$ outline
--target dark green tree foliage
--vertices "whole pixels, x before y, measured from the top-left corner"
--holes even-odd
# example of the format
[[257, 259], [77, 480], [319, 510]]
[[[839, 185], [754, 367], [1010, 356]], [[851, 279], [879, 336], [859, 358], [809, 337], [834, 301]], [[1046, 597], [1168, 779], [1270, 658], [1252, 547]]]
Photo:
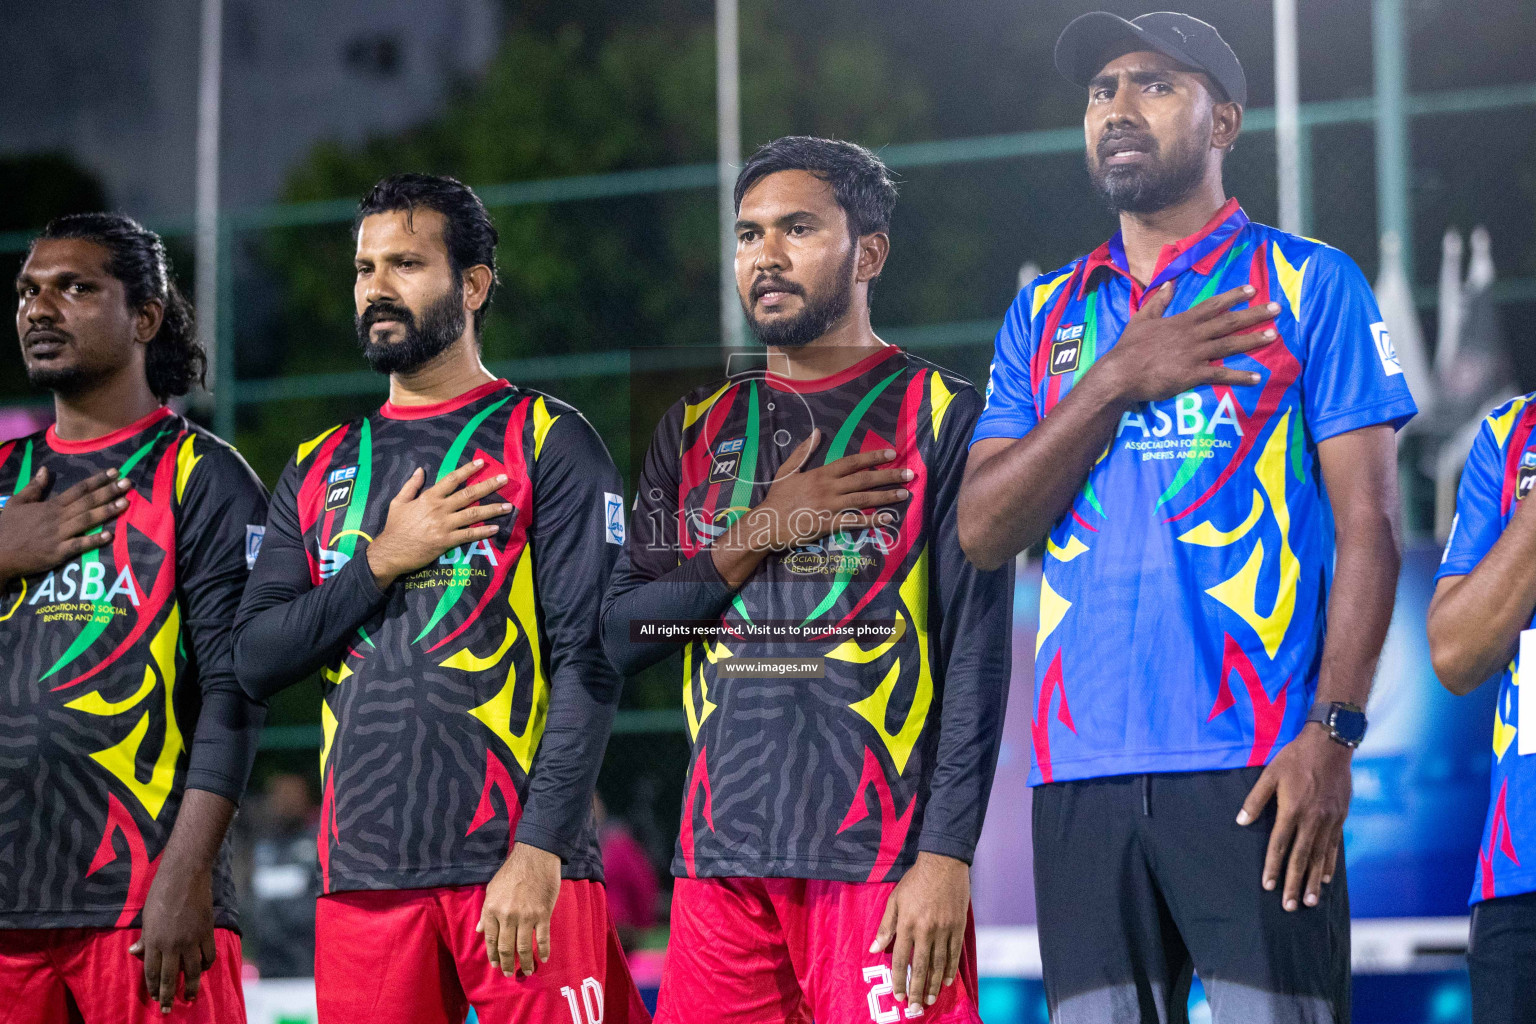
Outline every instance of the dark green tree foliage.
[[[295, 172], [286, 198], [297, 201], [357, 196], [387, 173], [408, 169], [445, 173], [477, 185], [714, 161], [714, 27], [706, 20], [668, 28], [620, 27], [598, 41], [569, 26], [553, 33], [514, 29], [482, 78], [466, 86], [439, 120], [353, 148], [324, 144]], [[498, 254], [502, 284], [483, 337], [486, 360], [652, 346], [709, 344], [718, 337], [717, 262], [715, 192], [706, 187], [653, 195], [491, 209], [502, 236]], [[743, 25], [744, 109], [750, 111], [747, 145], [791, 131], [838, 134], [874, 145], [928, 134], [925, 100], [871, 41], [832, 38], [807, 48], [760, 22]], [[283, 375], [356, 370], [361, 366], [352, 338], [351, 240], [344, 226], [337, 224], [269, 232], [262, 248], [267, 271], [278, 280], [284, 308], [280, 328], [259, 341], [261, 360]], [[541, 382], [600, 417], [626, 385], [621, 379]], [[287, 407], [260, 417], [290, 437], [306, 411]], [[265, 472], [273, 471], [263, 437], [242, 439]], [[329, 422], [331, 410], [319, 410], [315, 430]]]

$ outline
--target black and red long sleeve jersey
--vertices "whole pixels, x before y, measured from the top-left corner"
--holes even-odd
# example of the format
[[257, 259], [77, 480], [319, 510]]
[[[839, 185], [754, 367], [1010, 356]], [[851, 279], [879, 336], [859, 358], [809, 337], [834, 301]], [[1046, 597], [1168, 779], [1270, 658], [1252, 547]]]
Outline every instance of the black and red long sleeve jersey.
[[[117, 469], [130, 484], [127, 509], [112, 523], [112, 541], [61, 566], [11, 581], [0, 589], [0, 928], [134, 927], [187, 788], [205, 790], [239, 803], [255, 754], [265, 710], [237, 686], [231, 653], [231, 628], [265, 516], [267, 493], [241, 457], [220, 439], [163, 407], [133, 424], [89, 442], [69, 442], [49, 430], [0, 444], [0, 511], [41, 467], [50, 470], [54, 495], [104, 470]], [[214, 866], [213, 893], [217, 925], [237, 926], [227, 845]]]
[[[968, 382], [921, 358], [888, 346], [833, 376], [810, 381], [744, 374], [686, 395], [663, 417], [645, 461], [626, 547], [604, 607], [605, 646], [618, 668], [631, 674], [679, 647], [646, 637], [664, 620], [718, 620], [718, 633], [684, 646], [682, 698], [693, 747], [673, 872], [678, 876], [800, 877], [848, 881], [897, 879], [921, 849], [970, 861], [982, 823], [999, 747], [1010, 665], [1012, 569], [981, 573], [965, 560], [956, 538], [956, 505], [970, 434], [983, 403]], [[823, 434], [808, 466], [813, 468], [850, 454], [885, 448], [898, 452], [892, 467], [912, 469], [909, 499], [887, 510], [890, 524], [845, 532], [765, 559], [739, 591], [732, 591], [714, 568], [709, 545], [740, 515], [763, 500], [778, 470], [815, 427]], [[738, 676], [728, 666], [763, 658], [821, 658], [820, 677]], [[865, 639], [846, 631], [861, 622], [883, 631]]]
[[[236, 659], [241, 684], [253, 695], [267, 695], [320, 668], [323, 680], [322, 816], [318, 851], [325, 892], [485, 884], [518, 840], [562, 856], [564, 878], [602, 878], [590, 802], [620, 691], [620, 679], [600, 648], [598, 608], [623, 539], [621, 484], [602, 440], [575, 409], [550, 397], [497, 379], [436, 406], [385, 406], [301, 444], [276, 488], [264, 543], [236, 623]], [[471, 483], [506, 473], [498, 499], [513, 505], [494, 537], [446, 552], [434, 562], [379, 591], [363, 553], [386, 524], [389, 503], [417, 468], [425, 469], [427, 486], [477, 457], [486, 463]]]

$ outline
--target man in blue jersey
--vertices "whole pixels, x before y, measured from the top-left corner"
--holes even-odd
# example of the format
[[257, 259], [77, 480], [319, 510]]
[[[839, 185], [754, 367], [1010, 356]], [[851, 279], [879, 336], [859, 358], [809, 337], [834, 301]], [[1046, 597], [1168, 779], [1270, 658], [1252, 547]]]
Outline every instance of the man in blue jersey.
[[985, 569], [1042, 540], [1046, 551], [1032, 719], [1036, 889], [1045, 983], [1056, 1023], [1183, 1020], [1192, 971], [1199, 971], [1217, 1021], [1347, 1021], [1349, 1013], [1349, 920], [1341, 851], [1353, 748], [1365, 733], [1364, 708], [1392, 610], [1399, 561], [1394, 431], [1416, 412], [1376, 304], [1356, 264], [1332, 247], [1252, 223], [1223, 187], [1222, 161], [1240, 132], [1247, 89], [1239, 60], [1211, 25], [1178, 13], [1149, 14], [1132, 21], [1097, 12], [1070, 23], [1056, 45], [1057, 70], [1086, 90], [1087, 170], [1121, 227], [1100, 249], [1034, 281], [1019, 294], [998, 336], [987, 401], [974, 434], [957, 523], [964, 550]]
[[1455, 694], [1467, 694], [1493, 677], [1500, 681], [1494, 726], [1490, 809], [1481, 844], [1471, 899], [1473, 910], [1469, 956], [1475, 1024], [1536, 1023], [1536, 796], [1536, 693], [1520, 680], [1536, 675], [1536, 558], [1536, 502], [1528, 500], [1536, 474], [1536, 395], [1526, 395], [1495, 410], [1484, 423], [1470, 453], [1459, 488], [1457, 517], [1437, 579], [1428, 625], [1433, 664], [1442, 683]]

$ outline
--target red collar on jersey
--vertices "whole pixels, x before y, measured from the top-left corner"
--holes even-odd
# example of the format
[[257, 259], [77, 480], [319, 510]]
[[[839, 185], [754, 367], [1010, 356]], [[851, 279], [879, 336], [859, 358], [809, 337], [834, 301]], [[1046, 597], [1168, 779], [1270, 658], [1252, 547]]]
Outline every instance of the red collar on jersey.
[[1080, 279], [1079, 296], [1084, 293], [1088, 281], [1097, 270], [1106, 268], [1127, 278], [1133, 288], [1132, 308], [1139, 306], [1142, 295], [1191, 270], [1201, 274], [1209, 274], [1239, 232], [1248, 225], [1249, 219], [1236, 198], [1231, 198], [1194, 234], [1161, 248], [1152, 279], [1145, 290], [1130, 275], [1122, 237], [1119, 232], [1089, 255]]
[[143, 431], [159, 421], [172, 415], [172, 410], [166, 406], [162, 406], [136, 421], [109, 433], [95, 438], [75, 441], [58, 438], [54, 424], [48, 427], [45, 434], [46, 442], [51, 449], [62, 454], [80, 454], [98, 451], [126, 440]]
[[417, 420], [436, 416], [452, 412], [500, 389], [510, 386], [508, 381], [499, 378], [478, 386], [455, 397], [442, 402], [423, 405], [398, 405], [387, 400], [379, 411], [387, 418], [403, 420]]
[[831, 375], [813, 379], [795, 379], [784, 377], [771, 371], [767, 373], [767, 384], [777, 390], [804, 394], [825, 391], [847, 383], [902, 350], [896, 345], [887, 345], [848, 367]]

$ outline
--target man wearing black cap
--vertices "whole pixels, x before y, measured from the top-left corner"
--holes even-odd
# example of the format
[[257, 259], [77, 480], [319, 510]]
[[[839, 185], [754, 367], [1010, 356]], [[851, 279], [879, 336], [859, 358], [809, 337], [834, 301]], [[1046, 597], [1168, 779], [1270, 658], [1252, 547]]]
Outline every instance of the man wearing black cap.
[[1223, 187], [1222, 163], [1240, 131], [1247, 88], [1239, 61], [1212, 26], [1182, 14], [1156, 12], [1131, 21], [1096, 12], [1072, 22], [1056, 44], [1056, 67], [1088, 94], [1085, 128], [1089, 177], [1119, 219], [1120, 232], [1093, 253], [1037, 279], [1020, 293], [998, 335], [986, 406], [974, 434], [957, 521], [962, 547], [979, 568], [993, 568], [1043, 539], [1045, 555], [1032, 716], [1035, 862], [1039, 932], [1053, 1022], [1184, 1021], [1192, 972], [1199, 971], [1217, 1023], [1348, 1021], [1351, 968], [1341, 826], [1349, 805], [1351, 751], [1365, 734], [1364, 706], [1391, 614], [1399, 562], [1394, 432], [1416, 412], [1379, 311], [1357, 266], [1334, 248], [1252, 223]]

